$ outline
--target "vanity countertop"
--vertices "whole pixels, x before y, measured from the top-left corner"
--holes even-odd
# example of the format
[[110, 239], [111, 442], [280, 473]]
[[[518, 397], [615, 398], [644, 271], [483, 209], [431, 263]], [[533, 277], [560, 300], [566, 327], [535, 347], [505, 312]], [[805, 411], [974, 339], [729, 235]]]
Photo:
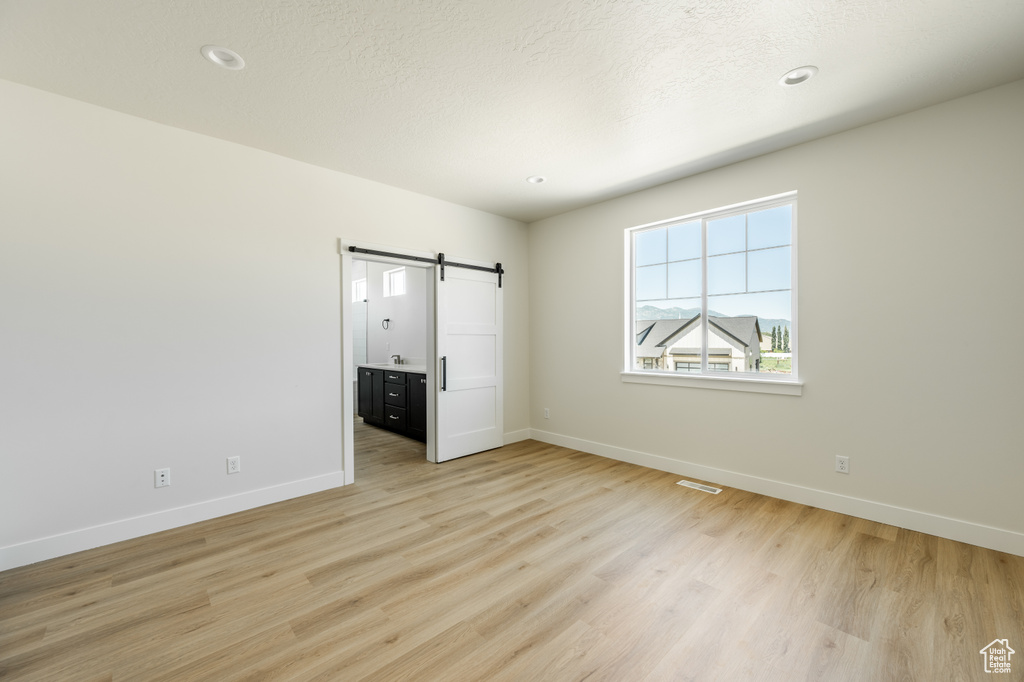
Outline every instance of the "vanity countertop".
[[425, 374], [427, 370], [426, 365], [408, 364], [378, 363], [362, 363], [357, 366], [376, 369], [386, 369], [410, 373]]

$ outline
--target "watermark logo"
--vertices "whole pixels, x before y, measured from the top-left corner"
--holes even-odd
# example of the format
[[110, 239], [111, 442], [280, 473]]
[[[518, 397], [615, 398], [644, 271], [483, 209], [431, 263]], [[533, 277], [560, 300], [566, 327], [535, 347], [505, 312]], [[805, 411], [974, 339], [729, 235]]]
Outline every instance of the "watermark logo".
[[1009, 646], [1008, 639], [996, 639], [979, 651], [985, 658], [984, 667], [985, 673], [1011, 673], [1011, 658], [1015, 651]]

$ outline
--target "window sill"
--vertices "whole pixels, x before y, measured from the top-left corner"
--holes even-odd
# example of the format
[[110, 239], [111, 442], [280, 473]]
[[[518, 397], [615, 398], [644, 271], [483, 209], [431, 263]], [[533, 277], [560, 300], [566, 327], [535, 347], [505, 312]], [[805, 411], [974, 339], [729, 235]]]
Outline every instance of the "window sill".
[[625, 371], [620, 374], [622, 382], [710, 389], [798, 396], [802, 395], [803, 382], [789, 380], [769, 380], [745, 377], [721, 377], [682, 375], [666, 372], [635, 372]]

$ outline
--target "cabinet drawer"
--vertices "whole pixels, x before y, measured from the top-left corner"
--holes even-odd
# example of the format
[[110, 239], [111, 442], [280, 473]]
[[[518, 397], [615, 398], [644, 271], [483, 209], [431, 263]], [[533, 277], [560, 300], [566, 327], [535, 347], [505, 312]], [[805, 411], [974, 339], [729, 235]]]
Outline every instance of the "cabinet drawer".
[[400, 432], [404, 432], [406, 428], [406, 409], [389, 405], [385, 405], [385, 417], [384, 421], [387, 428]]
[[406, 407], [406, 386], [402, 384], [385, 383], [384, 388], [384, 400], [385, 404], [400, 407]]
[[406, 381], [406, 372], [398, 372], [387, 370], [384, 371], [385, 376], [384, 378], [385, 382], [405, 385]]

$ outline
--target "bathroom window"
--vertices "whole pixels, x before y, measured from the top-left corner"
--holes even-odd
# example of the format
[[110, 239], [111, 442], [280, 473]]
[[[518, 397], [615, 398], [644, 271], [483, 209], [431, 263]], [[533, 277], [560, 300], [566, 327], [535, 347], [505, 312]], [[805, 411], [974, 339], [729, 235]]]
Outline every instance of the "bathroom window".
[[401, 267], [383, 272], [383, 297], [404, 295], [406, 292], [406, 285], [405, 268]]
[[367, 297], [367, 280], [365, 278], [353, 281], [352, 292], [352, 302], [364, 302]]

